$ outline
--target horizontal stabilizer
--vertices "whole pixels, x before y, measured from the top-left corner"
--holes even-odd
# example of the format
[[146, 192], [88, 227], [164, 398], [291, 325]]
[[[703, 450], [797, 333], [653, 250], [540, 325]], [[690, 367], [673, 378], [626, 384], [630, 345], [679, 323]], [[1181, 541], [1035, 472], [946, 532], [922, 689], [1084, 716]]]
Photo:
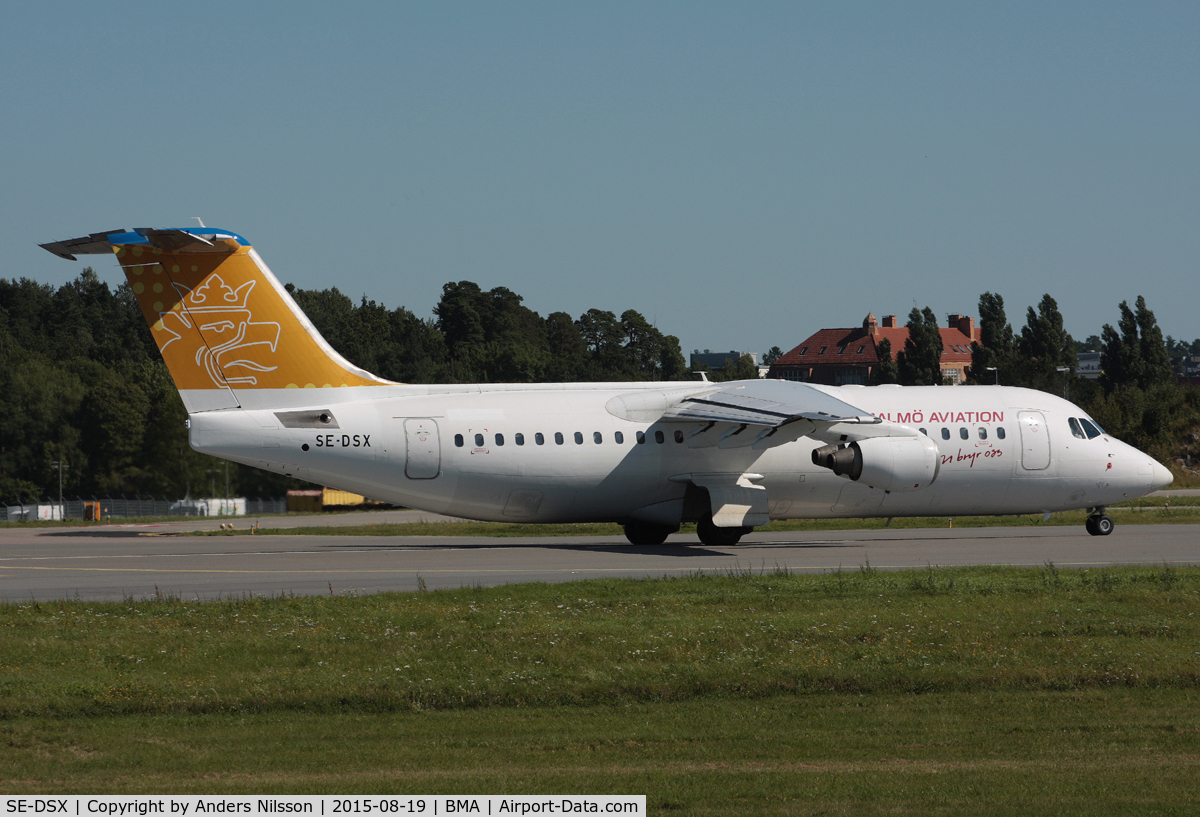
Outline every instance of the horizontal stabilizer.
[[106, 232], [94, 233], [87, 236], [39, 245], [55, 255], [68, 260], [77, 260], [76, 256], [86, 254], [112, 254], [113, 249], [109, 239], [110, 235], [128, 232], [124, 230], [115, 230]]
[[249, 246], [245, 239], [231, 232], [209, 228], [202, 228], [190, 230], [140, 228], [132, 230], [117, 230], [94, 233], [87, 236], [39, 245], [57, 256], [70, 260], [77, 260], [76, 256], [83, 254], [109, 254], [119, 247], [140, 246], [171, 253], [211, 250], [228, 251], [230, 246], [217, 247], [213, 242], [217, 239], [232, 240], [236, 245]]

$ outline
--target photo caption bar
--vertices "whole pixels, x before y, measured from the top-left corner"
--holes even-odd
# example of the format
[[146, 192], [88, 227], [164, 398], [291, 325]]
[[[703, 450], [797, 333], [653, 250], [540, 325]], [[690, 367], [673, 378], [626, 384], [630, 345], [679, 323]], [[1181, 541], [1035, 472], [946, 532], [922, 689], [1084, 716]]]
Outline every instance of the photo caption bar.
[[10, 796], [4, 798], [3, 815], [49, 815], [53, 817], [148, 817], [152, 815], [173, 815], [177, 817], [195, 817], [199, 815], [277, 815], [306, 814], [322, 817], [337, 815], [420, 815], [438, 817], [445, 815], [531, 815], [609, 814], [645, 815], [646, 795], [437, 795], [347, 796], [314, 795], [234, 796], [209, 795], [189, 796], [152, 795], [108, 796], [69, 795], [65, 796]]

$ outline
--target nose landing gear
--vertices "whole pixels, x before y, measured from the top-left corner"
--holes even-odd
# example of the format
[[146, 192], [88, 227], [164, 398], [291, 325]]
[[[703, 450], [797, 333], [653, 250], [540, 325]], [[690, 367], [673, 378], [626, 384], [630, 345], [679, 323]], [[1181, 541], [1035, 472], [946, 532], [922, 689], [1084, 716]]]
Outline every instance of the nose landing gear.
[[1095, 508], [1085, 521], [1085, 528], [1090, 535], [1097, 536], [1105, 536], [1111, 534], [1114, 528], [1114, 522], [1112, 518], [1106, 514], [1104, 507]]

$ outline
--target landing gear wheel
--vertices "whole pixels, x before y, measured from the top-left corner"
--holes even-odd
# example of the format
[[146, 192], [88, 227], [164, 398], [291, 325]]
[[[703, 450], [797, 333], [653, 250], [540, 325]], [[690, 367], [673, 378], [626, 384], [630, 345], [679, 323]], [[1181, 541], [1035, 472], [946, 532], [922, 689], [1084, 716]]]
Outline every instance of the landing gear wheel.
[[660, 525], [641, 522], [631, 522], [623, 526], [626, 538], [631, 544], [645, 546], [659, 545], [664, 543], [668, 535], [678, 531], [678, 526]]
[[1113, 519], [1105, 513], [1088, 517], [1085, 523], [1085, 528], [1090, 535], [1097, 536], [1106, 536], [1112, 533], [1115, 525]]
[[717, 527], [709, 517], [701, 520], [697, 523], [697, 533], [702, 543], [709, 546], [720, 547], [735, 546], [742, 536], [753, 531], [753, 527]]

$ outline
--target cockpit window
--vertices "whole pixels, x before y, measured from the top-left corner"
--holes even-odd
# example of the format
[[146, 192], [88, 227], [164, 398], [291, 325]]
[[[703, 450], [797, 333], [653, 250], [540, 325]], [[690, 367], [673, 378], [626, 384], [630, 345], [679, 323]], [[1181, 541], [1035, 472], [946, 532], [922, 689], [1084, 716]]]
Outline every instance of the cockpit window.
[[1078, 420], [1073, 417], [1068, 420], [1073, 436], [1080, 439], [1086, 439], [1086, 435], [1083, 431]]
[[1081, 418], [1080, 422], [1088, 438], [1092, 439], [1103, 434], [1102, 430], [1092, 422], [1085, 418]]

